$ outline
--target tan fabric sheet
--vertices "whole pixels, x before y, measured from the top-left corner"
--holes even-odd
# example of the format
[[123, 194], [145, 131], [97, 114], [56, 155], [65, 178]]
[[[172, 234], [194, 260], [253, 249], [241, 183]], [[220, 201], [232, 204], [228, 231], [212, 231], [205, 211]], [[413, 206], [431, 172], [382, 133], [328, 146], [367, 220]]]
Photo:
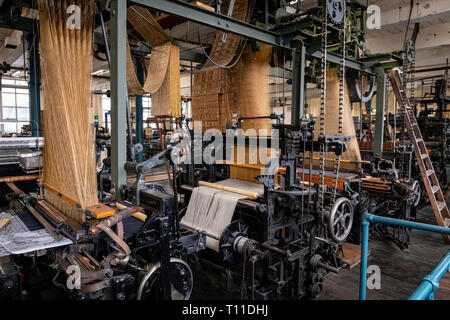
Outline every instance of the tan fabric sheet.
[[[204, 71], [194, 74], [193, 96], [192, 103], [192, 116], [194, 120], [202, 121], [203, 131], [213, 128], [225, 132], [227, 125], [236, 125], [238, 117], [269, 116], [271, 112], [269, 97], [269, 63], [272, 52], [272, 47], [261, 43], [259, 51], [254, 52], [249, 44], [238, 64], [233, 69], [222, 69], [218, 68]], [[271, 119], [259, 119], [257, 120], [242, 120], [242, 127], [245, 134], [248, 129], [255, 129], [254, 133], [247, 134], [253, 136], [259, 134], [259, 129], [265, 129], [261, 135], [265, 136], [269, 135], [272, 124]]]
[[152, 45], [152, 49], [150, 61], [144, 85], [142, 87], [137, 78], [129, 44], [127, 41], [127, 79], [129, 94], [131, 96], [137, 95], [152, 94], [152, 101], [151, 116], [162, 116], [181, 117], [181, 111], [180, 64], [179, 48], [171, 42], [172, 38], [165, 32], [147, 9], [136, 6], [132, 6], [127, 10], [128, 20], [145, 41]]
[[[222, 66], [226, 66], [233, 62], [237, 52], [241, 45], [242, 37], [234, 34], [228, 33], [224, 36], [224, 31], [216, 31], [215, 39], [211, 51], [209, 55], [213, 61]], [[235, 0], [232, 16], [233, 19], [243, 21], [247, 20], [249, 5], [249, 0]], [[217, 68], [212, 62], [208, 60], [203, 67], [202, 70], [208, 70]], [[230, 1], [226, 0], [222, 8], [222, 13], [227, 15]]]

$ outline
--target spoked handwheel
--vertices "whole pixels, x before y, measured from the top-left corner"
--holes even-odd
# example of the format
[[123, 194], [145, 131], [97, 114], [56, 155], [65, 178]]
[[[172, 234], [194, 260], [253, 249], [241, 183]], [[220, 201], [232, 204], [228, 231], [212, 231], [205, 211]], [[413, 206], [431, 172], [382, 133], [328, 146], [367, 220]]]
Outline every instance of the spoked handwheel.
[[[181, 259], [171, 258], [169, 267], [171, 287], [171, 294], [172, 300], [189, 300], [193, 287], [193, 276], [192, 271], [187, 263]], [[161, 284], [161, 266], [159, 262], [150, 268], [145, 274], [140, 283], [137, 294], [137, 300], [155, 300], [162, 299]]]
[[347, 198], [343, 197], [338, 199], [337, 199], [332, 208], [329, 215], [328, 228], [330, 235], [333, 240], [337, 242], [341, 242], [345, 241], [351, 230], [353, 222], [353, 205]]
[[418, 181], [414, 181], [414, 182], [410, 187], [411, 196], [412, 203], [414, 207], [417, 207], [420, 202], [422, 194], [422, 189], [419, 182]]

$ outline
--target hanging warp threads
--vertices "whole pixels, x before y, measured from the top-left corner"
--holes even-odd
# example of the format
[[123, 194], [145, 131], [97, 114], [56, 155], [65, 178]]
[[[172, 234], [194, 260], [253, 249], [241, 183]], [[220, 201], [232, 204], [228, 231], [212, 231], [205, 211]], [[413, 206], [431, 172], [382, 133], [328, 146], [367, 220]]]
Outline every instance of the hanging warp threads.
[[[259, 50], [253, 51], [252, 45], [247, 45], [241, 60], [236, 67], [231, 71], [233, 81], [235, 96], [234, 102], [238, 110], [240, 116], [245, 117], [270, 116], [272, 110], [269, 99], [269, 76], [270, 62], [272, 55], [272, 46], [265, 44], [259, 44]], [[272, 119], [247, 119], [242, 122], [242, 128], [244, 131], [251, 129], [262, 132], [256, 132], [257, 135], [270, 136], [272, 125]], [[263, 133], [266, 129], [266, 134]]]
[[[242, 56], [236, 66], [230, 69], [224, 69], [218, 68], [199, 72], [194, 75], [194, 79], [192, 103], [192, 118], [196, 121], [202, 121], [202, 128], [203, 132], [209, 129], [217, 129], [223, 132], [230, 126], [234, 124], [232, 120], [237, 120], [237, 115], [244, 117], [269, 116], [272, 112], [269, 99], [269, 71], [272, 49], [271, 45], [260, 44], [259, 50], [253, 51], [251, 45], [246, 46]], [[270, 158], [274, 157], [276, 150], [262, 147], [234, 146], [232, 156], [226, 160], [236, 164], [255, 165], [261, 165], [263, 169]], [[272, 119], [245, 119], [241, 122], [242, 134], [249, 136], [271, 136]], [[256, 170], [239, 166], [230, 166], [230, 177], [248, 180], [254, 182], [257, 175], [262, 174], [261, 170]]]
[[[269, 116], [272, 112], [269, 99], [269, 77], [270, 61], [272, 54], [272, 47], [262, 43], [258, 51], [253, 51], [251, 45], [247, 45], [240, 60], [235, 67], [228, 69], [217, 68], [199, 72], [194, 75], [194, 79], [192, 103], [192, 116], [194, 120], [201, 121], [203, 131], [212, 128], [225, 132], [227, 126], [232, 124], [236, 115], [244, 117]], [[248, 134], [255, 136], [259, 134], [269, 136], [271, 132], [272, 120], [268, 119], [247, 119], [242, 121], [242, 128], [245, 132], [249, 129], [255, 129], [254, 133]]]
[[[192, 116], [194, 120], [202, 121], [203, 132], [211, 128], [218, 129], [224, 132], [227, 126], [232, 124], [233, 119], [233, 115], [238, 115], [239, 111], [234, 96], [232, 73], [230, 67], [237, 62], [242, 60], [238, 52], [242, 51], [242, 37], [237, 35], [224, 33], [223, 31], [217, 31], [211, 51], [208, 56], [209, 58], [200, 71], [194, 74], [194, 80], [192, 96]], [[246, 21], [248, 17], [248, 13], [249, 9], [248, 0], [235, 0], [231, 18], [242, 21]], [[222, 14], [227, 15], [230, 1], [225, 1], [222, 10]], [[218, 68], [217, 65], [226, 66], [226, 68]]]
[[233, 102], [232, 85], [232, 79], [228, 70], [217, 68], [194, 74], [194, 79], [192, 97], [192, 116], [195, 121], [202, 121], [202, 129], [204, 133], [208, 129], [218, 129], [225, 133], [227, 126], [232, 124], [232, 115], [238, 113], [238, 110]]
[[145, 82], [143, 86], [139, 83], [136, 75], [131, 53], [130, 45], [127, 40], [127, 79], [129, 94], [131, 96], [137, 95], [152, 94], [152, 101], [151, 116], [162, 116], [181, 117], [181, 101], [180, 72], [180, 57], [179, 48], [172, 43], [172, 38], [166, 33], [147, 9], [137, 6], [131, 6], [127, 12], [129, 22], [144, 40], [152, 46], [150, 61]]
[[[205, 64], [202, 68], [202, 71], [216, 68], [216, 65], [226, 66], [232, 64], [238, 50], [241, 45], [242, 37], [234, 34], [217, 31], [215, 37], [215, 39], [211, 51], [209, 55], [210, 59]], [[235, 0], [233, 10], [231, 15], [234, 20], [247, 21], [249, 17], [248, 11], [249, 11], [249, 0]], [[229, 6], [231, 1], [227, 1], [222, 8], [222, 14], [226, 15], [229, 10]]]
[[[91, 103], [92, 41], [92, 33], [94, 6], [93, 1], [72, 1], [38, 0], [38, 4], [40, 20], [40, 42], [43, 90], [43, 130], [45, 139], [43, 184], [45, 184], [45, 197], [47, 201], [67, 215], [81, 222], [85, 221], [85, 214], [77, 210], [77, 204], [83, 209], [97, 204], [97, 188], [96, 169], [94, 149], [94, 130], [93, 119], [89, 118]], [[72, 12], [67, 8], [72, 5], [77, 5], [81, 10], [79, 16], [79, 24], [71, 25]]]

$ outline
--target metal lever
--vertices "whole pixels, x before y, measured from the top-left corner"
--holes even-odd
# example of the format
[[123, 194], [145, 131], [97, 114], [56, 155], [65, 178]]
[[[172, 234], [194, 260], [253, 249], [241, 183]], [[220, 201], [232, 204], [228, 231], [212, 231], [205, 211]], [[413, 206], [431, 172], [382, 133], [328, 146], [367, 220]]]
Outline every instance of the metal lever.
[[145, 178], [145, 176], [149, 173], [151, 169], [164, 164], [168, 161], [170, 161], [170, 155], [174, 147], [170, 147], [148, 160], [136, 166], [137, 177], [137, 181], [135, 182], [144, 182]]
[[128, 163], [124, 166], [128, 170], [136, 170], [137, 175], [136, 180], [132, 188], [135, 198], [135, 205], [138, 206], [140, 205], [140, 190], [144, 189], [146, 188], [145, 183], [145, 178], [150, 171], [154, 168], [162, 165], [171, 160], [171, 154], [175, 147], [170, 147], [156, 155], [150, 159], [146, 161], [139, 164], [133, 163]]

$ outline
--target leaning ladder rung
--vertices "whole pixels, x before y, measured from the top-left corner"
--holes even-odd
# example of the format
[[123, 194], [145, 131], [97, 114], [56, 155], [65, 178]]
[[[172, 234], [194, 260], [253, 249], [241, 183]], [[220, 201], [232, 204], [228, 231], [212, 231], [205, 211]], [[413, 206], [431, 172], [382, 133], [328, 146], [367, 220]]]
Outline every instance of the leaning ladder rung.
[[446, 218], [445, 220], [444, 218], [444, 226], [446, 227], [450, 227], [450, 218]]
[[[432, 204], [433, 212], [440, 225], [450, 226], [449, 211], [445, 201], [437, 201], [435, 192], [439, 192], [434, 188], [430, 179], [436, 182], [437, 180], [436, 174], [433, 169], [429, 169], [431, 162], [428, 154], [423, 154], [422, 150], [425, 144], [420, 129], [417, 123], [417, 119], [406, 94], [402, 81], [398, 72], [394, 71], [390, 71], [389, 77], [392, 84], [393, 90], [396, 96], [401, 109], [401, 113], [404, 117], [404, 122], [412, 136], [410, 141], [415, 141], [416, 147], [419, 142], [423, 142], [414, 151], [416, 158], [419, 163], [420, 172], [426, 186], [427, 193]], [[444, 235], [444, 239], [447, 244], [450, 244], [450, 235]], [[438, 198], [443, 200], [441, 197]]]
[[432, 188], [432, 192], [435, 194], [436, 193], [440, 190], [440, 187], [438, 186], [433, 186]]

